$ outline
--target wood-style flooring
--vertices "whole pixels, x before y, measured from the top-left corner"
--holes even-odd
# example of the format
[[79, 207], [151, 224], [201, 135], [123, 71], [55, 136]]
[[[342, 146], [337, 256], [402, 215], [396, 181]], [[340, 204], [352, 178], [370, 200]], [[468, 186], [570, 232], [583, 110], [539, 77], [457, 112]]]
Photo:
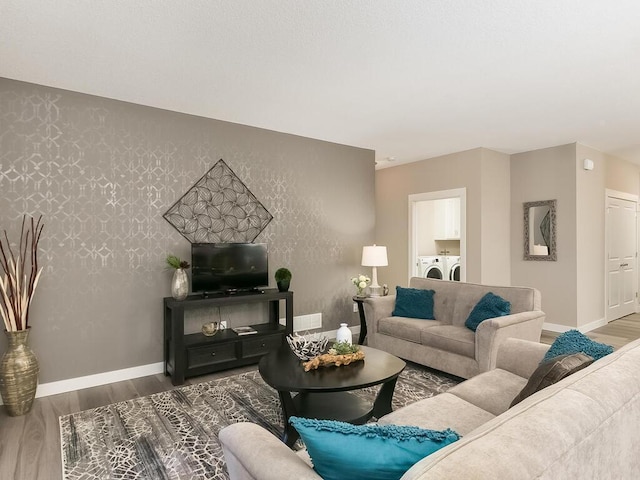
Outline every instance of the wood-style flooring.
[[[590, 331], [586, 335], [596, 341], [610, 345], [617, 349], [626, 344], [636, 339], [640, 338], [640, 313], [635, 313], [611, 322], [604, 326]], [[541, 338], [542, 343], [551, 344], [559, 334], [555, 332], [543, 331]]]
[[[57, 395], [36, 399], [32, 410], [26, 415], [19, 417], [9, 417], [2, 406], [0, 409], [0, 480], [6, 480], [58, 480], [62, 478], [62, 474], [58, 418], [59, 416], [152, 394], [174, 388], [169, 379], [162, 374], [144, 377]], [[640, 314], [632, 314], [588, 333], [589, 337], [617, 348], [640, 337]], [[197, 383], [249, 371], [256, 368], [256, 365], [187, 380], [185, 384]], [[558, 334], [544, 330], [541, 341], [550, 345]]]
[[[19, 417], [9, 417], [4, 408], [0, 405], [0, 480], [60, 480], [62, 476], [61, 451], [58, 420], [60, 416], [149, 395], [174, 388], [169, 377], [162, 374], [149, 376], [61, 394], [35, 399], [32, 410], [26, 415]], [[258, 365], [253, 365], [186, 380], [184, 385], [194, 384], [241, 373], [256, 369]]]

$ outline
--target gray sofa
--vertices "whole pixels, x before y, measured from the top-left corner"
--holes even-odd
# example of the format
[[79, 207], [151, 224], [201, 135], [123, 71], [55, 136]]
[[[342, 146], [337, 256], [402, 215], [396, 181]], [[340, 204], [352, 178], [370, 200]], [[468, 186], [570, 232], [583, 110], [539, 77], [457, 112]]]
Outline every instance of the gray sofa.
[[[419, 461], [403, 476], [401, 480], [452, 479], [462, 480], [503, 479], [640, 479], [640, 436], [638, 430], [640, 416], [640, 339], [535, 394], [509, 409], [512, 400], [526, 383], [549, 346], [517, 339], [506, 339], [499, 349], [496, 368], [464, 382], [445, 393], [409, 405], [380, 418], [379, 423], [412, 425], [434, 429], [452, 428], [463, 436], [460, 440]], [[305, 460], [305, 452], [294, 452], [273, 435], [254, 423], [239, 423], [227, 427], [219, 433], [231, 480], [321, 479]]]
[[[541, 309], [541, 296], [537, 289], [525, 287], [489, 286], [460, 282], [415, 277], [410, 279], [410, 288], [434, 290], [434, 320], [429, 320], [392, 316], [397, 296], [371, 297], [364, 300], [364, 305], [367, 328], [367, 345], [386, 351], [402, 358], [465, 378], [469, 378], [495, 367], [497, 350], [502, 341], [510, 337], [539, 342], [545, 317]], [[489, 319], [481, 323], [475, 332], [465, 327], [465, 321], [476, 304], [488, 291], [498, 295], [511, 303], [511, 315]]]

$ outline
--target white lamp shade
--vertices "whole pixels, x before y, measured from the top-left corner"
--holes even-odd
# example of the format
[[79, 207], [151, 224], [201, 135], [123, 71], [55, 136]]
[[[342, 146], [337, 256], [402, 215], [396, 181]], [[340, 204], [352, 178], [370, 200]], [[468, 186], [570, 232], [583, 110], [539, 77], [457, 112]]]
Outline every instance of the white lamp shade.
[[378, 246], [375, 245], [371, 246], [364, 246], [363, 248], [361, 265], [375, 267], [388, 265], [387, 252], [387, 248], [384, 246]]

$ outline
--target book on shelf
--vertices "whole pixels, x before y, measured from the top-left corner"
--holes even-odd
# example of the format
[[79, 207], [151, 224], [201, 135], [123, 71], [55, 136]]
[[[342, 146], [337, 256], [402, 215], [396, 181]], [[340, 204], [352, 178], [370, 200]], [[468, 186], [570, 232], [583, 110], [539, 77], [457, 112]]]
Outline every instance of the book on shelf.
[[258, 331], [253, 328], [248, 326], [242, 326], [244, 327], [239, 327], [233, 328], [233, 331], [238, 335], [247, 335], [256, 334], [257, 332]]

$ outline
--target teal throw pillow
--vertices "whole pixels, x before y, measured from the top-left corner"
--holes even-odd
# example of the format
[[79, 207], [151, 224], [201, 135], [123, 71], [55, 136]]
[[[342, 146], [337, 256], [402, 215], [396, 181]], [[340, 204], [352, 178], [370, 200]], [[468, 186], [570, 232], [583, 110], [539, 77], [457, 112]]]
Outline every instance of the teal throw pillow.
[[602, 343], [596, 342], [577, 330], [573, 329], [563, 333], [557, 337], [545, 355], [542, 361], [543, 362], [557, 356], [573, 354], [581, 352], [597, 360], [613, 352], [613, 347]]
[[511, 313], [511, 307], [510, 303], [499, 296], [489, 292], [483, 296], [480, 300], [474, 307], [465, 322], [465, 326], [475, 332], [481, 322], [487, 319], [508, 315]]
[[410, 426], [384, 425], [376, 424], [354, 425], [338, 421], [309, 419], [297, 417], [290, 417], [289, 422], [299, 433], [306, 447], [316, 472], [325, 480], [374, 480], [399, 479], [411, 466], [430, 454], [458, 440], [461, 436], [449, 429], [438, 431], [428, 430]]
[[391, 315], [393, 316], [435, 320], [434, 313], [434, 297], [435, 291], [423, 289], [407, 288], [396, 286], [396, 296], [395, 307]]

